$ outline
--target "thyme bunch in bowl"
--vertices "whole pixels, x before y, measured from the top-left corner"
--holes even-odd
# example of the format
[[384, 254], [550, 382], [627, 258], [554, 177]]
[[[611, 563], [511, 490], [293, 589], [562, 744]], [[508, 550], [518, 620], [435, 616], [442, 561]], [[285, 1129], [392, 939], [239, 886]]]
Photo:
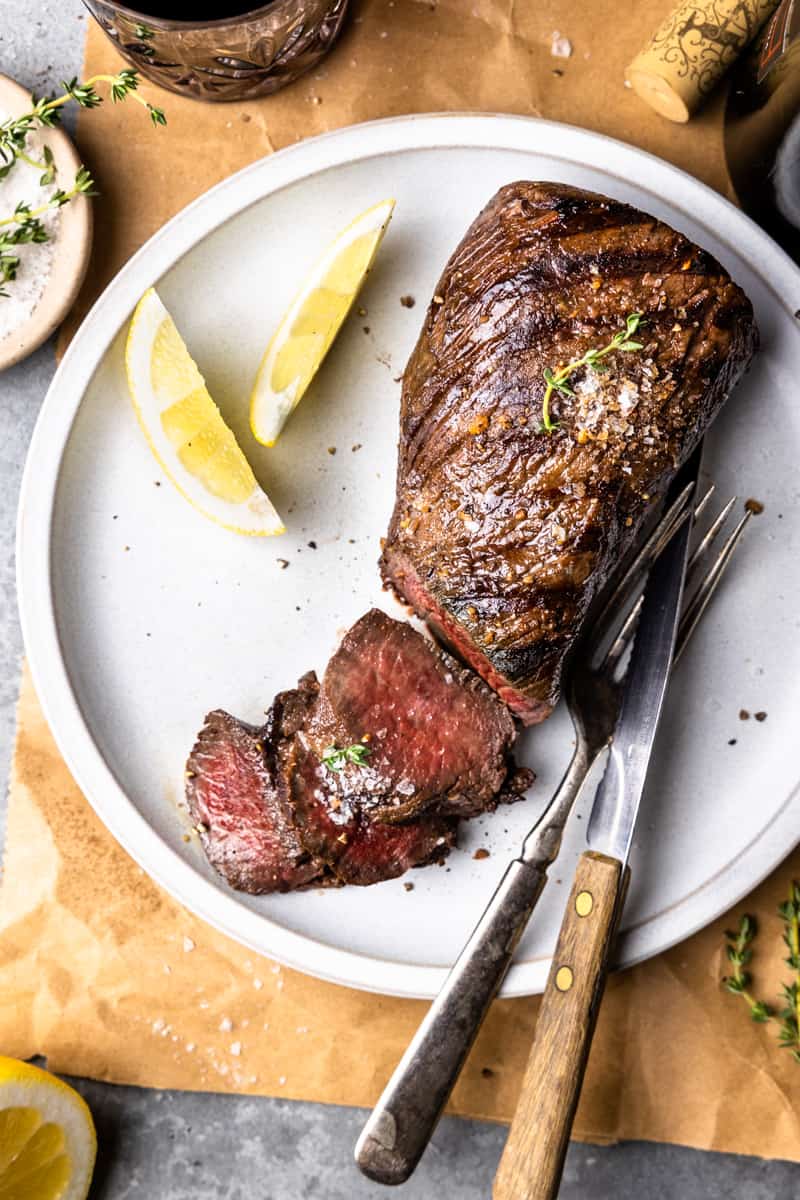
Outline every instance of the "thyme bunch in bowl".
[[[130, 96], [148, 111], [155, 127], [167, 124], [163, 110], [149, 103], [137, 93], [139, 77], [135, 70], [125, 68], [115, 75], [99, 74], [79, 83], [77, 77], [63, 83], [63, 93], [54, 97], [32, 98], [30, 111], [0, 122], [0, 182], [21, 162], [40, 171], [39, 187], [48, 187], [56, 183], [57, 169], [50, 146], [44, 145], [39, 159], [28, 152], [28, 139], [33, 132], [58, 126], [63, 108], [72, 101], [82, 108], [93, 109], [104, 103], [98, 87], [105, 87], [113, 103], [121, 102]], [[50, 235], [42, 220], [46, 212], [63, 207], [77, 196], [97, 195], [91, 173], [81, 164], [70, 187], [58, 187], [40, 203], [20, 202], [13, 212], [0, 218], [0, 297], [10, 295], [4, 286], [15, 280], [20, 261], [16, 248], [24, 244], [47, 242]]]
[[794, 974], [791, 983], [781, 985], [782, 1006], [778, 1009], [753, 995], [751, 989], [752, 977], [748, 968], [752, 958], [752, 946], [758, 930], [754, 918], [747, 914], [741, 916], [737, 930], [726, 932], [726, 954], [732, 967], [731, 974], [722, 979], [723, 985], [730, 993], [742, 997], [748, 1007], [751, 1019], [758, 1023], [778, 1022], [778, 1039], [781, 1047], [789, 1050], [796, 1061], [800, 1062], [800, 883], [793, 880], [788, 898], [779, 906], [778, 911], [784, 923], [783, 938], [789, 952], [784, 960]]

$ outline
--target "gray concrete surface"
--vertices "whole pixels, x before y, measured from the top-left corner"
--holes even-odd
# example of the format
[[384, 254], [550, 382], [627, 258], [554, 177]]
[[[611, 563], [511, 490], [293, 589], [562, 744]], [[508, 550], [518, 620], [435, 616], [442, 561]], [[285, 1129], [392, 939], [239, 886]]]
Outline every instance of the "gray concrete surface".
[[[100, 1154], [91, 1200], [329, 1200], [375, 1200], [383, 1190], [361, 1178], [351, 1163], [351, 1150], [364, 1116], [359, 1111], [286, 1101], [138, 1090], [75, 1080], [91, 1107], [98, 1127]], [[653, 1200], [800, 1200], [800, 1166], [649, 1144], [631, 1143], [608, 1149], [575, 1145], [570, 1150], [561, 1192], [562, 1200], [603, 1200], [645, 1196]], [[14, 518], [21, 471], [35, 417], [54, 368], [52, 345], [48, 345], [26, 362], [0, 376], [0, 779], [7, 776], [21, 648], [15, 601], [14, 564]], [[85, 18], [77, 0], [0, 0], [0, 69], [42, 93], [78, 71]], [[449, 1118], [443, 1121], [414, 1179], [397, 1193], [403, 1200], [481, 1200], [488, 1197], [505, 1134], [501, 1128]]]

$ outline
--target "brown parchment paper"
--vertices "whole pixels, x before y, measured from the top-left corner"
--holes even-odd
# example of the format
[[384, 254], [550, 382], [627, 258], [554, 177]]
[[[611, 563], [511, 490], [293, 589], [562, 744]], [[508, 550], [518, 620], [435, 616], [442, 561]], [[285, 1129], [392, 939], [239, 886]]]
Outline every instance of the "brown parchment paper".
[[[44, 1053], [53, 1069], [139, 1085], [259, 1093], [359, 1106], [373, 1103], [425, 1010], [425, 1004], [360, 993], [314, 980], [261, 959], [202, 924], [156, 887], [115, 843], [79, 792], [59, 756], [26, 674], [20, 700], [0, 914], [0, 1051], [23, 1057]], [[102, 188], [93, 265], [83, 296], [63, 339], [121, 263], [166, 219], [206, 188], [255, 158], [306, 136], [358, 120], [415, 111], [482, 109], [547, 116], [607, 132], [668, 158], [727, 193], [720, 100], [680, 130], [650, 111], [622, 84], [624, 67], [664, 14], [663, 0], [643, 0], [620, 16], [612, 0], [541, 0], [536, 5], [508, 0], [362, 0], [337, 50], [318, 71], [276, 97], [240, 105], [207, 106], [143, 88], [168, 110], [169, 126], [156, 132], [132, 103], [80, 115], [79, 143]], [[799, 1067], [777, 1049], [772, 1030], [750, 1024], [742, 1003], [721, 991], [723, 920], [673, 950], [608, 982], [574, 1134], [583, 1139], [641, 1138], [800, 1160]], [[511, 1117], [533, 1031], [536, 1000], [496, 1002], [450, 1103], [454, 1113], [504, 1121]], [[780, 923], [772, 914], [800, 867], [797, 853], [750, 898], [746, 907], [762, 917], [756, 983], [773, 994], [781, 977]], [[85, 74], [116, 69], [120, 61], [99, 31], [89, 25]], [[570, 59], [551, 57], [551, 36], [557, 31], [573, 43]]]

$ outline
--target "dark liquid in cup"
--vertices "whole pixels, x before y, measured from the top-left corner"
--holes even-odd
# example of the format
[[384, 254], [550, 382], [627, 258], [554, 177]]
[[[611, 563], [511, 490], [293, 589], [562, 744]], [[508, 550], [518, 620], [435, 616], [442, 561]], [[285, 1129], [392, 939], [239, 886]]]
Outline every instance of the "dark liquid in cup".
[[128, 7], [144, 16], [150, 16], [164, 20], [175, 20], [193, 23], [231, 19], [237, 18], [264, 6], [265, 0], [260, 3], [256, 0], [215, 0], [157, 0], [145, 0], [139, 3], [128, 1]]

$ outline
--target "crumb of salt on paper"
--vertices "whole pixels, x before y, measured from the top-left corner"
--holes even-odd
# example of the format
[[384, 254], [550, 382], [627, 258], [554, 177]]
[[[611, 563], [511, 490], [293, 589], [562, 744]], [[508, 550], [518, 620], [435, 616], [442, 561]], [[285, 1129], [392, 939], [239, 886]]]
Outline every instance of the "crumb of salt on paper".
[[232, 1031], [233, 1027], [233, 1023], [231, 1019], [225, 1016], [220, 1022], [219, 1027], [220, 1032], [228, 1032]]
[[188, 953], [194, 950], [196, 945], [194, 941], [191, 937], [184, 936], [183, 941], [183, 948], [184, 952]]
[[237, 1056], [241, 1056], [242, 1046], [242, 1042], [236, 1041], [231, 1043], [229, 1048], [232, 1055]]
[[561, 35], [558, 31], [554, 31], [551, 36], [551, 55], [558, 58], [568, 58], [572, 55], [573, 49], [572, 45], [569, 39]]

